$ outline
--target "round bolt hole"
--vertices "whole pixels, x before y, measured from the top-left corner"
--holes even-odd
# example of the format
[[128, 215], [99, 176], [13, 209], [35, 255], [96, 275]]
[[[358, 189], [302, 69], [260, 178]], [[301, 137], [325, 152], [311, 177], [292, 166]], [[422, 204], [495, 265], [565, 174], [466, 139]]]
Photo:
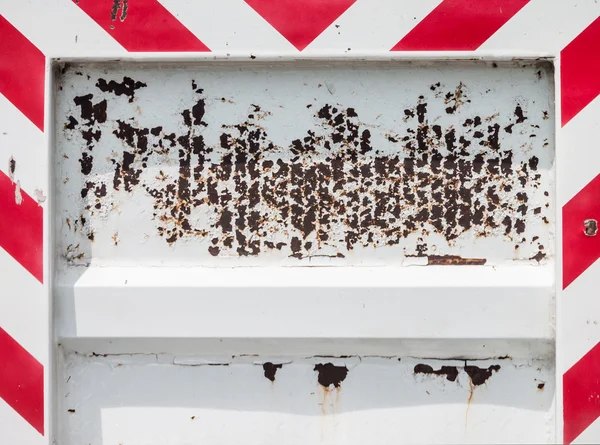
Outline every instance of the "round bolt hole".
[[598, 230], [598, 223], [596, 220], [592, 219], [586, 219], [584, 222], [585, 229], [584, 230], [585, 235], [590, 236], [594, 236], [597, 234]]

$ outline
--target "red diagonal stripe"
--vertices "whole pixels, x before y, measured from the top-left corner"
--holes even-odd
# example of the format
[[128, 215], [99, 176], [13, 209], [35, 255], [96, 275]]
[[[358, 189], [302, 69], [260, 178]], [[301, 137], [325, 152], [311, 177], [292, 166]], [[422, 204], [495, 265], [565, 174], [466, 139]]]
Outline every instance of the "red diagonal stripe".
[[589, 219], [595, 219], [600, 223], [600, 175], [598, 175], [565, 205], [562, 210], [563, 236], [563, 289], [569, 285], [600, 257], [600, 235], [594, 236], [586, 236], [584, 232], [584, 220]]
[[571, 119], [600, 94], [600, 16], [561, 51], [561, 61], [560, 65], [561, 79], [561, 103], [562, 126], [566, 125]]
[[315, 39], [350, 7], [357, 0], [244, 0], [251, 7], [293, 45], [301, 51]]
[[77, 5], [129, 52], [201, 52], [210, 51], [206, 46], [160, 3], [156, 0], [73, 0]]
[[565, 373], [563, 377], [563, 414], [564, 418], [563, 439], [564, 443], [569, 444], [575, 439], [600, 416], [600, 343], [599, 343]]
[[[30, 354], [4, 330], [0, 327], [0, 397], [41, 434], [44, 435], [44, 372], [43, 365]], [[6, 429], [11, 427], [7, 424]]]
[[469, 51], [476, 50], [522, 8], [530, 1], [528, 0], [444, 0], [428, 15], [419, 23], [401, 40], [393, 47], [391, 51], [431, 51], [435, 50], [444, 51], [458, 50]]
[[43, 132], [44, 126], [44, 98], [45, 58], [42, 52], [2, 16], [0, 14], [0, 92]]
[[0, 172], [0, 246], [42, 283], [43, 281], [43, 210], [33, 198], [23, 191], [20, 192], [22, 199], [21, 203], [17, 204], [15, 196], [15, 185], [5, 173]]

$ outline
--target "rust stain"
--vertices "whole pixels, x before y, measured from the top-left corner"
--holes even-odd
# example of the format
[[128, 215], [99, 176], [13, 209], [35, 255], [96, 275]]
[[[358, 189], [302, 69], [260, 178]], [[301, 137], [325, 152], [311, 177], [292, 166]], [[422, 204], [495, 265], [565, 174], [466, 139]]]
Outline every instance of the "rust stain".
[[282, 364], [274, 364], [270, 362], [267, 362], [263, 364], [264, 376], [273, 383], [275, 381], [275, 377], [277, 370], [282, 368]]
[[493, 372], [497, 372], [501, 369], [500, 365], [492, 365], [487, 368], [482, 368], [475, 366], [467, 365], [465, 364], [464, 370], [468, 374], [469, 378], [469, 397], [467, 403], [467, 407], [465, 415], [465, 428], [467, 425], [468, 419], [468, 415], [471, 403], [473, 399], [475, 388], [487, 382], [487, 381], [491, 376]]
[[64, 125], [64, 130], [73, 130], [79, 123], [73, 116], [69, 116], [68, 119], [68, 123], [67, 121]]
[[458, 374], [458, 368], [454, 366], [443, 366], [438, 370], [434, 370], [430, 365], [422, 364], [417, 364], [414, 368], [414, 374], [424, 374], [441, 376], [445, 376], [447, 380], [452, 382], [456, 381]]
[[[99, 78], [96, 87], [104, 92], [109, 92], [119, 96], [123, 95], [128, 97], [130, 104], [134, 99], [136, 90], [147, 86], [147, 84], [139, 81], [135, 81], [126, 75], [121, 83], [111, 80], [107, 82], [104, 78]], [[127, 0], [125, 0], [126, 5]], [[71, 118], [69, 123], [71, 123]]]
[[[145, 128], [138, 126], [133, 119], [117, 120], [113, 135], [123, 142], [125, 148], [111, 157], [112, 181], [94, 177], [94, 146], [104, 136], [98, 125], [107, 121], [109, 111], [106, 99], [95, 102], [93, 93], [73, 98], [81, 116], [69, 116], [64, 128], [86, 141], [79, 160], [82, 175], [88, 179], [81, 198], [89, 201], [88, 190], [94, 190], [94, 202], [85, 207], [91, 217], [103, 207], [109, 189], [133, 192], [140, 188], [153, 199], [153, 215], [158, 235], [171, 245], [182, 239], [200, 237], [209, 240], [208, 252], [213, 256], [255, 256], [270, 250], [283, 251], [298, 259], [318, 257], [342, 258], [356, 247], [379, 247], [396, 245], [411, 235], [433, 232], [442, 235], [450, 245], [467, 231], [479, 238], [499, 234], [511, 240], [518, 236], [517, 246], [527, 241], [522, 237], [527, 222], [536, 219], [549, 223], [543, 208], [529, 208], [528, 188], [541, 186], [541, 175], [537, 173], [539, 160], [535, 155], [520, 163], [515, 162], [510, 141], [501, 144], [501, 131], [507, 138], [518, 127], [522, 132], [531, 127], [524, 109], [518, 104], [510, 117], [473, 115], [456, 127], [436, 125], [428, 113], [433, 106], [420, 96], [413, 107], [401, 111], [408, 128], [387, 131], [386, 138], [393, 146], [391, 150], [374, 145], [371, 127], [361, 122], [357, 108], [338, 104], [313, 104], [315, 127], [301, 133], [287, 146], [281, 146], [271, 139], [259, 122], [271, 113], [252, 103], [245, 120], [237, 124], [222, 126], [218, 145], [208, 145], [198, 130], [206, 126], [207, 97], [193, 80], [194, 105], [180, 112], [185, 131], [179, 134], [167, 131], [163, 127]], [[406, 256], [426, 256], [430, 265], [485, 265], [486, 259], [428, 254], [429, 247], [421, 238]], [[468, 86], [461, 82], [445, 94], [441, 83], [432, 84], [431, 89], [440, 93], [434, 98], [449, 106], [446, 113], [454, 114], [460, 106], [470, 101]], [[148, 85], [125, 76], [121, 82], [99, 78], [95, 85], [100, 91], [126, 97], [132, 102], [138, 89]], [[143, 175], [149, 165], [157, 165], [168, 155], [178, 158], [177, 174], [162, 171], [149, 177]], [[198, 223], [194, 215], [200, 209], [208, 215], [208, 222]], [[546, 256], [541, 250], [530, 259], [540, 262]], [[121, 3], [116, 0], [113, 6], [115, 18]]]
[[314, 366], [314, 371], [318, 372], [318, 382], [323, 388], [328, 389], [332, 386], [336, 388], [340, 387], [342, 382], [346, 379], [348, 372], [348, 368], [345, 366], [336, 366], [331, 363], [327, 363], [323, 364], [318, 364]]
[[465, 430], [467, 429], [468, 421], [468, 416], [471, 404], [474, 394], [474, 388], [472, 380], [469, 380], [469, 396], [467, 402], [467, 407], [465, 413]]
[[422, 256], [426, 257], [428, 261], [427, 265], [439, 265], [446, 266], [450, 265], [454, 266], [459, 265], [486, 265], [487, 260], [483, 258], [464, 258], [460, 256], [454, 255], [406, 255], [409, 257], [418, 257]]
[[[464, 85], [461, 81], [454, 92], [449, 92], [445, 95], [444, 100], [444, 104], [453, 104], [445, 109], [447, 114], [454, 114], [459, 107], [464, 104], [463, 93], [463, 89]], [[465, 101], [470, 102], [468, 99]], [[432, 86], [438, 86], [437, 84]]]
[[73, 264], [77, 263], [78, 260], [82, 260], [84, 257], [84, 253], [79, 251], [80, 245], [78, 242], [76, 245], [70, 244], [67, 247], [64, 256], [68, 264]]
[[465, 365], [464, 369], [469, 376], [472, 385], [477, 386], [484, 384], [492, 376], [493, 372], [497, 372], [501, 369], [500, 365], [492, 365], [487, 368], [482, 368], [475, 366], [469, 365]]
[[[533, 256], [529, 259], [537, 261], [538, 263], [542, 261], [546, 256], [547, 255], [543, 252], [541, 250], [537, 252], [536, 255]], [[543, 247], [542, 245], [541, 247]]]
[[[345, 378], [340, 376], [345, 371], [341, 370], [339, 376], [331, 375], [326, 378], [331, 382], [329, 386], [324, 386], [320, 381], [317, 391], [320, 402], [317, 404], [321, 407], [322, 418], [321, 431], [322, 435], [335, 425], [336, 421], [334, 419], [340, 406], [341, 392], [341, 383]], [[327, 370], [327, 366], [332, 364], [326, 364], [325, 373], [335, 373], [335, 371]], [[334, 382], [338, 381], [337, 387]], [[346, 367], [337, 367], [341, 369]]]

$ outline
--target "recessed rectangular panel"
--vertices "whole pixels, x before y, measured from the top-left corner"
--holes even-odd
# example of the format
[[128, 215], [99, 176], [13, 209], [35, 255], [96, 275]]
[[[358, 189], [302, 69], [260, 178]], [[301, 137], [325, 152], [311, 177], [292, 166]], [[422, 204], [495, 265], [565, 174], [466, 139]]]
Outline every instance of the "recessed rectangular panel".
[[469, 62], [418, 64], [347, 63], [331, 64], [300, 62], [293, 64], [211, 64], [174, 66], [153, 64], [90, 64], [67, 66], [61, 73], [57, 95], [57, 142], [58, 250], [68, 264], [221, 265], [368, 265], [425, 263], [434, 264], [499, 264], [513, 261], [539, 263], [552, 256], [554, 125], [551, 69], [542, 64], [489, 64]]

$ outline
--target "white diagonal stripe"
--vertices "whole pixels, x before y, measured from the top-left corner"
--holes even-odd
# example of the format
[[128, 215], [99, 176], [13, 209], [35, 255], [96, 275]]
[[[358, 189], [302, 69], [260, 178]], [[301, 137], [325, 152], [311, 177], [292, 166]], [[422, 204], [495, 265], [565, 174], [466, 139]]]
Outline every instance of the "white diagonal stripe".
[[560, 206], [564, 205], [600, 173], [600, 146], [596, 135], [600, 132], [600, 97], [597, 97], [560, 130], [557, 136], [557, 170], [559, 186], [557, 192], [557, 199]]
[[33, 197], [35, 189], [41, 190], [47, 197], [46, 182], [47, 166], [46, 143], [44, 134], [4, 96], [0, 94], [0, 134], [0, 169], [4, 174], [9, 175], [9, 162], [11, 157], [15, 162], [14, 180], [20, 182], [21, 188]]
[[48, 443], [48, 438], [43, 436], [24, 419], [9, 405], [5, 401], [0, 398], [0, 444], [7, 445], [40, 445]]
[[2, 13], [10, 22], [47, 56], [55, 57], [80, 56], [98, 56], [112, 54], [127, 53], [122, 47], [71, 0], [23, 0], [16, 2], [10, 2], [10, 8], [3, 8]]
[[481, 46], [480, 50], [488, 52], [496, 50], [500, 51], [557, 53], [600, 15], [600, 3], [594, 0], [565, 1], [532, 0]]
[[0, 326], [41, 363], [48, 363], [48, 317], [47, 313], [48, 305], [43, 285], [12, 257], [0, 247], [0, 268], [3, 278], [0, 290]]

